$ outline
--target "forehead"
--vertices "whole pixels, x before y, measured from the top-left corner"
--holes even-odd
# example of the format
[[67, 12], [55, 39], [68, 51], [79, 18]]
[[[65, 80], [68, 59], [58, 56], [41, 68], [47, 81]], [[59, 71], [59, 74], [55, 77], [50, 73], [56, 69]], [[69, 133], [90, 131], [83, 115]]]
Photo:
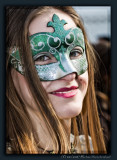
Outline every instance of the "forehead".
[[76, 25], [72, 18], [67, 14], [59, 10], [55, 9], [50, 9], [52, 10], [49, 10], [41, 15], [39, 15], [35, 18], [33, 19], [29, 26], [29, 35], [32, 35], [39, 32], [54, 32], [54, 29], [51, 27], [47, 27], [47, 23], [50, 21], [52, 21], [53, 14], [56, 14], [60, 19], [60, 20], [64, 19], [67, 23], [68, 24], [64, 25], [64, 29], [67, 30], [71, 28], [76, 27]]

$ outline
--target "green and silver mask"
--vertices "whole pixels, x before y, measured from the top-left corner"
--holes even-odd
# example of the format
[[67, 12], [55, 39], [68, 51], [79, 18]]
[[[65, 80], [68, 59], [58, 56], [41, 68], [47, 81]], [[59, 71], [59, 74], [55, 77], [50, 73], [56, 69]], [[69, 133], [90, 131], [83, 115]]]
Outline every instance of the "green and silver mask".
[[[55, 13], [53, 16], [53, 21], [49, 22], [48, 22], [47, 26], [49, 27], [53, 27], [54, 28], [54, 32], [53, 33], [49, 32], [42, 32], [29, 36], [32, 53], [33, 60], [36, 61], [42, 57], [42, 56], [46, 56], [50, 58], [53, 57], [57, 60], [56, 61], [51, 63], [42, 65], [36, 64], [35, 65], [38, 74], [40, 78], [40, 80], [45, 81], [57, 80], [71, 73], [77, 73], [77, 75], [80, 75], [84, 73], [87, 69], [88, 65], [85, 50], [85, 45], [83, 33], [79, 27], [73, 28], [68, 29], [70, 30], [64, 30], [64, 25], [68, 23], [64, 20], [60, 20], [58, 16]], [[14, 68], [22, 74], [23, 74], [23, 68], [21, 64], [18, 49], [15, 48], [12, 53], [10, 57], [10, 62]], [[82, 48], [80, 49], [80, 55], [77, 55], [79, 51], [79, 50], [75, 49], [78, 47]]]

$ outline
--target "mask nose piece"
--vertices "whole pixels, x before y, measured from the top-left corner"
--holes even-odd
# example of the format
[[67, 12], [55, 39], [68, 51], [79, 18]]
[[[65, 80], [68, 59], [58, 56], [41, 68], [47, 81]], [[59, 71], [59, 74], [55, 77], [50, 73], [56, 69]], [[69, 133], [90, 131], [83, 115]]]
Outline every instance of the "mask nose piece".
[[[67, 55], [61, 55], [61, 64], [60, 62], [61, 68], [64, 72], [65, 75], [67, 75], [71, 73], [76, 73], [77, 76], [77, 70], [76, 69], [71, 62], [71, 61]], [[63, 68], [64, 69], [62, 69], [62, 68]]]

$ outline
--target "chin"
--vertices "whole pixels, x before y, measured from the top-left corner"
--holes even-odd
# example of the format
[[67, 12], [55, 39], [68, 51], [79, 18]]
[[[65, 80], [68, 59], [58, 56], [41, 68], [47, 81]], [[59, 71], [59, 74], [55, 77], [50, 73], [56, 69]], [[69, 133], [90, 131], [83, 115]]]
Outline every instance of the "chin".
[[82, 104], [77, 104], [79, 105], [66, 106], [64, 107], [63, 105], [63, 110], [61, 110], [61, 113], [59, 109], [59, 113], [57, 113], [58, 117], [61, 119], [69, 119], [77, 116], [81, 113], [82, 109]]

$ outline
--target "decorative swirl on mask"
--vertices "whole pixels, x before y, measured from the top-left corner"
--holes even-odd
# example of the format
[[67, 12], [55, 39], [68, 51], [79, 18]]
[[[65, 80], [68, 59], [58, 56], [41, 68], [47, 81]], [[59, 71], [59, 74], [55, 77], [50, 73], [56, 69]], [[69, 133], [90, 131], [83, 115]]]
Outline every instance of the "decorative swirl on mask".
[[57, 37], [50, 36], [47, 41], [47, 42], [49, 46], [50, 47], [54, 48], [58, 48], [61, 44], [61, 40]]
[[36, 51], [38, 51], [42, 50], [45, 46], [44, 42], [40, 42], [36, 45], [35, 46], [34, 41], [31, 41], [31, 48]]
[[16, 58], [12, 58], [11, 60], [11, 64], [12, 64], [14, 68], [17, 68], [17, 63]]
[[49, 52], [52, 54], [55, 54], [56, 53], [56, 49], [54, 48], [50, 48]]
[[73, 33], [71, 31], [65, 38], [65, 42], [67, 45], [71, 45], [73, 43], [75, 38]]

